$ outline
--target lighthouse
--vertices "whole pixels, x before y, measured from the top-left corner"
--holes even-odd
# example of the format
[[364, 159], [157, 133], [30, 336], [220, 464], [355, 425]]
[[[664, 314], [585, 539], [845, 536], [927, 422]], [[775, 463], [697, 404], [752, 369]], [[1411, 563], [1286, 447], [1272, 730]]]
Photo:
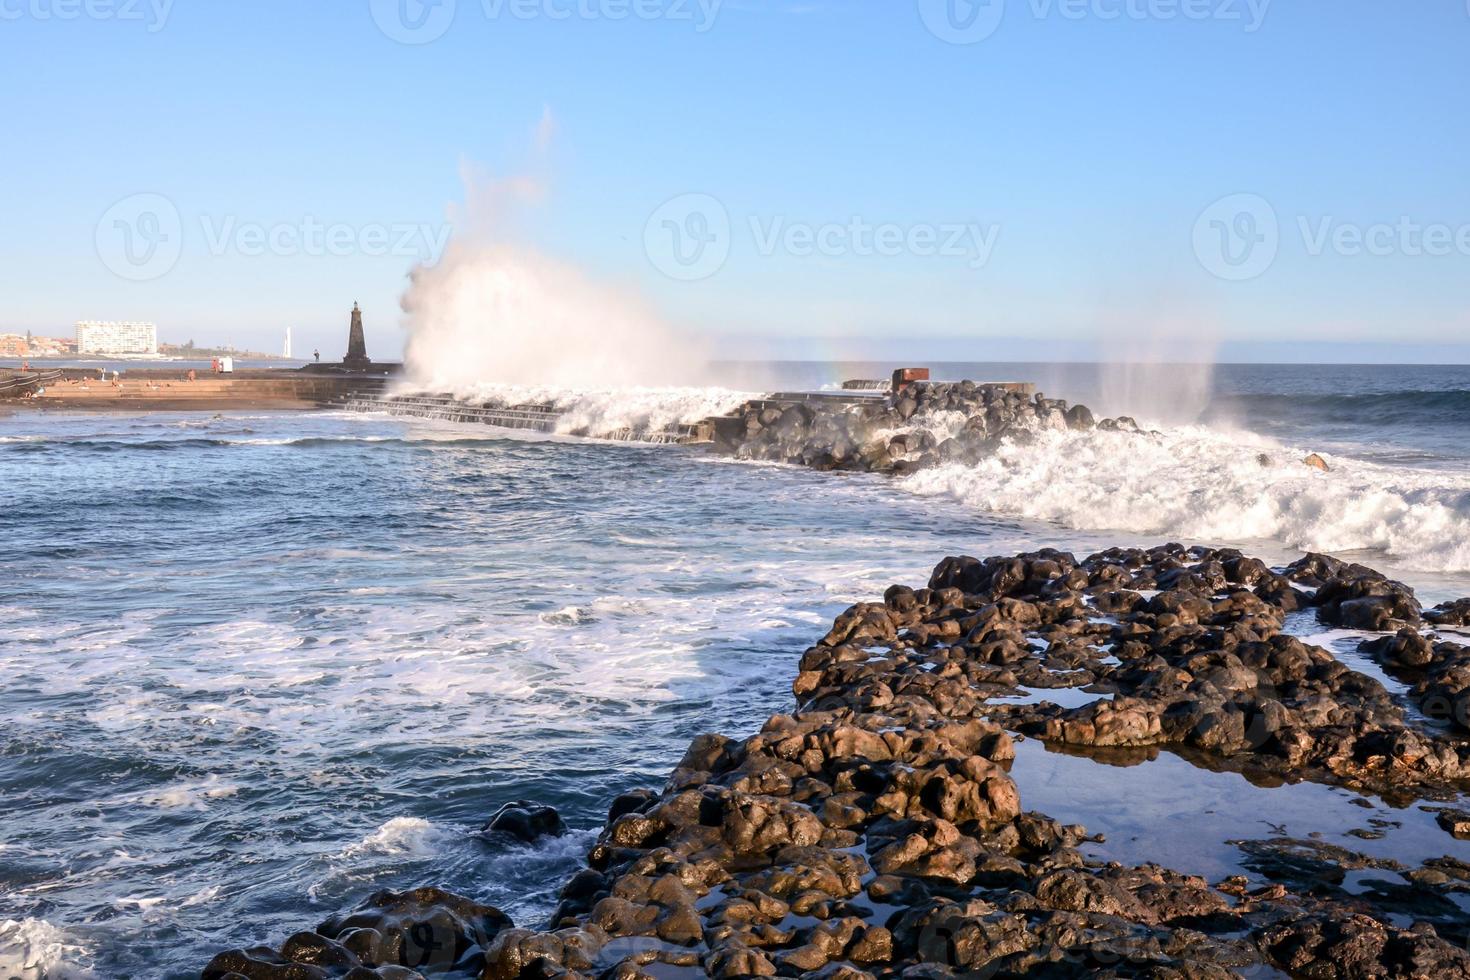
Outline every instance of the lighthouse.
[[372, 364], [366, 353], [365, 338], [361, 309], [355, 301], [352, 311], [349, 334], [348, 350], [342, 361], [343, 367], [350, 371], [368, 371]]

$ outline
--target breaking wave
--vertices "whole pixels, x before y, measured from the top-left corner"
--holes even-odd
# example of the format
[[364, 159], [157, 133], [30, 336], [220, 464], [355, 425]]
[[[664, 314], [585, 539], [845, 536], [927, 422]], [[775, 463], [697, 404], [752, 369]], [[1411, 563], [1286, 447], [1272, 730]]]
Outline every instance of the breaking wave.
[[346, 849], [342, 857], [353, 858], [368, 854], [395, 856], [408, 855], [418, 857], [431, 856], [442, 831], [426, 819], [412, 817], [397, 817], [385, 822], [374, 832]]
[[1470, 477], [1456, 473], [1384, 466], [1344, 457], [1332, 458], [1332, 472], [1321, 472], [1300, 464], [1308, 453], [1253, 434], [1189, 427], [1136, 435], [1096, 432], [1043, 432], [1027, 445], [1007, 440], [994, 455], [974, 464], [947, 464], [909, 476], [903, 486], [921, 495], [947, 495], [984, 511], [1091, 530], [1114, 530], [1203, 541], [1238, 542], [1272, 539], [1295, 549], [1326, 552], [1379, 551], [1426, 572], [1470, 570]]

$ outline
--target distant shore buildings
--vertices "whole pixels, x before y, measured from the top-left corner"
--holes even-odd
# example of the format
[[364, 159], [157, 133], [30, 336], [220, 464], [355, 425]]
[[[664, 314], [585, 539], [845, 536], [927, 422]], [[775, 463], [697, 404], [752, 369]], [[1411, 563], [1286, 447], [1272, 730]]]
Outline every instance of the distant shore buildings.
[[6, 333], [0, 334], [0, 357], [13, 358], [31, 358], [64, 357], [75, 353], [75, 340], [68, 338], [40, 337], [28, 332], [26, 334]]
[[156, 324], [140, 321], [77, 321], [76, 326], [76, 348], [78, 355], [159, 355]]
[[281, 354], [251, 351], [233, 346], [197, 346], [192, 339], [179, 345], [157, 341], [157, 328], [151, 323], [111, 323], [96, 321], [84, 321], [76, 324], [76, 335], [72, 337], [42, 337], [28, 331], [24, 333], [0, 332], [0, 360], [23, 360], [86, 358], [158, 358], [166, 360], [207, 360], [216, 357], [272, 361], [281, 359]]

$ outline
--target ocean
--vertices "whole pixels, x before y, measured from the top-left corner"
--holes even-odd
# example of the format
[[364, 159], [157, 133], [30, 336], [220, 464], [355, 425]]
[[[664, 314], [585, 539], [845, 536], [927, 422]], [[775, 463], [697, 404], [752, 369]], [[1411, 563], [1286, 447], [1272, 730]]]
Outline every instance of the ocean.
[[[1050, 433], [973, 466], [946, 465], [898, 480], [721, 460], [697, 451], [341, 413], [101, 414], [16, 412], [0, 416], [0, 670], [0, 977], [190, 977], [224, 948], [280, 940], [381, 889], [435, 884], [505, 909], [520, 925], [541, 926], [619, 792], [660, 783], [696, 733], [745, 734], [790, 703], [797, 659], [843, 609], [898, 582], [921, 586], [941, 557], [1179, 542], [1239, 546], [1278, 565], [1317, 549], [1374, 565], [1415, 586], [1426, 605], [1470, 592], [1470, 367], [955, 365], [936, 365], [935, 377], [1037, 381], [1048, 394], [1137, 417], [1152, 434]], [[1167, 755], [1123, 770], [1026, 744], [1015, 770], [1025, 805], [1108, 834], [1093, 852], [1218, 877], [1242, 871], [1242, 855], [1227, 842], [1272, 823], [1401, 860], [1470, 855], [1418, 809], [1393, 810], [1399, 826], [1373, 842], [1345, 835], [1368, 815], [1350, 791], [1310, 784], [1266, 788]], [[602, 432], [632, 418], [665, 420], [733, 407], [744, 392], [829, 386], [849, 376], [881, 377], [891, 365], [725, 365], [721, 389], [592, 392], [573, 399], [573, 418]], [[520, 798], [556, 805], [574, 832], [549, 844], [518, 848], [487, 842], [475, 833], [502, 803]], [[1352, 664], [1355, 636], [1320, 636]], [[1328, 457], [1329, 474], [1299, 464], [1309, 451]]]

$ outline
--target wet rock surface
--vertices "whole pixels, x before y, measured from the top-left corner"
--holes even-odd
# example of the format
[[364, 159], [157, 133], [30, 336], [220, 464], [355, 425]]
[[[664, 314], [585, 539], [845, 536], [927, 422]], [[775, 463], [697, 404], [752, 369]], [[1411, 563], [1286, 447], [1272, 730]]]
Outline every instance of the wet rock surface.
[[1028, 395], [1007, 387], [966, 382], [915, 382], [889, 398], [871, 398], [856, 404], [816, 402], [790, 404], [752, 403], [715, 429], [715, 449], [740, 458], [780, 462], [821, 469], [903, 474], [944, 462], [978, 460], [994, 452], [1002, 439], [1023, 439], [1035, 432], [1050, 429], [1140, 431], [1131, 418], [1097, 420], [1088, 407], [1039, 395]]
[[424, 888], [402, 893], [382, 891], [372, 895], [359, 909], [330, 918], [312, 931], [291, 936], [279, 950], [263, 947], [225, 952], [214, 958], [202, 973], [203, 980], [315, 980], [322, 977], [349, 980], [402, 980], [437, 975], [476, 976], [484, 967], [484, 952], [500, 932], [513, 927], [510, 919], [498, 910], [435, 888]]
[[[1027, 810], [1011, 774], [1018, 738], [1034, 738], [1074, 751], [1176, 751], [1185, 758], [1287, 781], [1306, 779], [1420, 800], [1451, 833], [1470, 821], [1452, 802], [1470, 783], [1470, 745], [1450, 722], [1412, 714], [1380, 684], [1283, 630], [1287, 616], [1310, 611], [1325, 625], [1385, 631], [1363, 649], [1386, 669], [1414, 678], [1414, 697], [1458, 688], [1462, 648], [1420, 634], [1434, 625], [1408, 588], [1363, 567], [1312, 554], [1280, 570], [1236, 552], [1166, 546], [1148, 551], [1115, 549], [1082, 560], [1053, 550], [999, 559], [946, 558], [923, 589], [894, 586], [878, 601], [849, 608], [797, 664], [795, 712], [773, 716], [749, 739], [700, 735], [662, 788], [631, 792], [615, 800], [585, 868], [568, 882], [547, 930], [514, 929], [500, 914], [436, 892], [386, 897], [271, 950], [235, 951], [216, 959], [205, 977], [413, 976], [396, 970], [484, 977], [1139, 977], [1470, 978], [1470, 866], [1447, 856], [1412, 867], [1308, 838], [1234, 842], [1265, 886], [1238, 877], [1215, 883], [1153, 864], [1133, 866], [1087, 858], [1088, 830]], [[428, 920], [439, 956], [419, 963], [402, 938]]]
[[[991, 701], [972, 710], [1013, 729], [1055, 743], [1092, 747], [1171, 746], [1202, 752], [1231, 767], [1391, 792], [1454, 792], [1470, 775], [1470, 746], [1451, 729], [1470, 677], [1458, 645], [1436, 642], [1425, 656], [1400, 654], [1399, 647], [1416, 647], [1421, 614], [1411, 589], [1372, 570], [1312, 554], [1279, 571], [1235, 552], [1169, 546], [1151, 551], [1113, 550], [1080, 563], [1052, 552], [1010, 560], [951, 559], [935, 572], [930, 591], [959, 590], [964, 612], [947, 623], [917, 625], [926, 640], [936, 628], [954, 633], [947, 643], [923, 652], [932, 684], [946, 697], [963, 700], [974, 686]], [[1381, 684], [1283, 630], [1287, 615], [1302, 609], [1313, 611], [1324, 625], [1354, 629], [1402, 631], [1362, 646], [1388, 669], [1418, 671], [1417, 695], [1428, 722], [1411, 717]], [[1046, 700], [1047, 689], [1096, 695], [1087, 705], [1066, 708]], [[1034, 703], [1006, 704], [1003, 688], [1036, 691]], [[864, 682], [888, 682], [881, 664], [873, 664]]]
[[561, 837], [568, 832], [567, 826], [558, 812], [552, 807], [530, 801], [521, 800], [505, 804], [492, 817], [482, 829], [481, 833], [491, 839], [498, 837], [525, 843], [532, 843], [545, 837]]

